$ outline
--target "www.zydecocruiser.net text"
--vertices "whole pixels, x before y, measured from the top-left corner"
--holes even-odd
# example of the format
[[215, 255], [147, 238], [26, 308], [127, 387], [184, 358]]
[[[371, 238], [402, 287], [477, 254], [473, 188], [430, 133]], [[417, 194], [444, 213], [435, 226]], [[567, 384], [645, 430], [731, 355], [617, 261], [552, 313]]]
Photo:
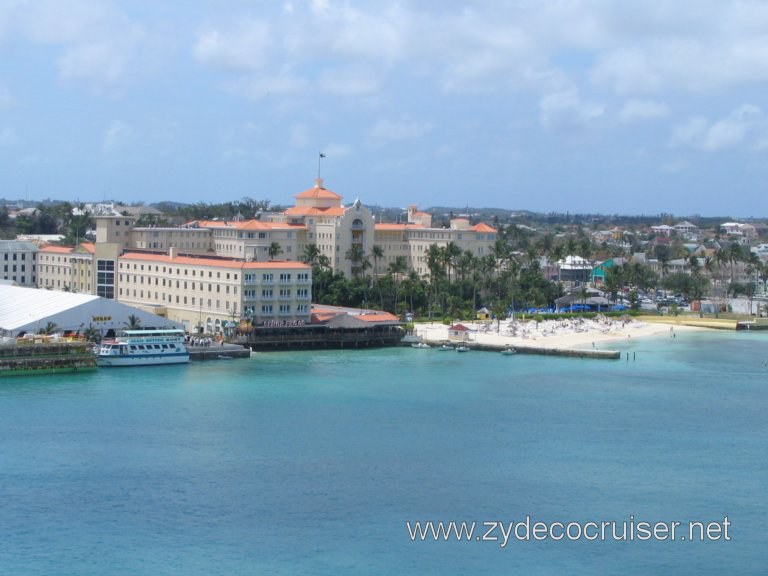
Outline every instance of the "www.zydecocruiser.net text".
[[731, 540], [731, 523], [726, 515], [722, 521], [649, 521], [636, 519], [633, 515], [622, 521], [535, 521], [528, 515], [521, 521], [500, 521], [496, 520], [474, 521], [406, 521], [407, 534], [411, 541], [493, 542], [504, 548], [512, 542], [551, 541], [620, 541], [624, 542], [663, 541], [698, 542]]

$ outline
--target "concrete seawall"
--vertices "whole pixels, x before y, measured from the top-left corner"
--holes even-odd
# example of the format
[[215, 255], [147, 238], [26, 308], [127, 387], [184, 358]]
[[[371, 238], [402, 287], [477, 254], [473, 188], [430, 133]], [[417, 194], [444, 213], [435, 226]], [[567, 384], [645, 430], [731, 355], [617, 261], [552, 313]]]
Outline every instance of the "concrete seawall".
[[223, 347], [220, 343], [215, 342], [208, 346], [187, 346], [190, 356], [190, 360], [200, 361], [241, 358], [249, 358], [251, 351], [247, 348], [236, 344], [224, 343]]
[[[523, 345], [517, 345], [513, 347], [516, 352], [520, 354], [529, 354], [578, 358], [619, 360], [621, 357], [620, 351], [595, 349], [569, 348], [553, 348]], [[480, 344], [473, 342], [465, 342], [461, 344], [473, 350], [499, 353], [512, 346], [506, 346], [491, 344]], [[446, 342], [427, 341], [432, 346], [442, 344]], [[455, 343], [447, 343], [451, 346], [455, 346]]]

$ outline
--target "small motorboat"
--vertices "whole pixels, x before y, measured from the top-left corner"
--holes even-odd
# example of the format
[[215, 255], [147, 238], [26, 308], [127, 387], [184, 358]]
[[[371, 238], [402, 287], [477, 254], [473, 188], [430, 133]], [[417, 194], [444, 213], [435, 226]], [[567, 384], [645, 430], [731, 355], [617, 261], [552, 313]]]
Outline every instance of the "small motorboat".
[[442, 344], [438, 349], [440, 351], [450, 351], [454, 350], [454, 348], [446, 344]]
[[462, 345], [458, 346], [457, 346], [455, 350], [458, 352], [466, 352], [470, 351], [470, 348], [466, 346]]
[[414, 348], [423, 349], [427, 349], [431, 348], [429, 345], [424, 342], [413, 343], [412, 346]]
[[513, 355], [517, 353], [517, 352], [514, 348], [508, 347], [501, 351], [501, 354], [506, 355]]

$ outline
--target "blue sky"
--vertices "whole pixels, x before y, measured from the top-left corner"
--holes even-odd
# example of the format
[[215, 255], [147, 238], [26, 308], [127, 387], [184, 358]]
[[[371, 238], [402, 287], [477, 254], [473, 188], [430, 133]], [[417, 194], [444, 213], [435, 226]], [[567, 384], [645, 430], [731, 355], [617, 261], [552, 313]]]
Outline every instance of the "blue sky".
[[0, 197], [38, 199], [212, 202], [250, 197], [287, 205], [317, 177], [319, 152], [326, 154], [320, 170], [326, 186], [352, 201], [389, 206], [464, 205], [540, 211], [768, 216], [768, 3], [760, 1], [696, 0], [490, 0], [474, 1], [200, 0], [159, 2], [148, 0], [0, 0]]

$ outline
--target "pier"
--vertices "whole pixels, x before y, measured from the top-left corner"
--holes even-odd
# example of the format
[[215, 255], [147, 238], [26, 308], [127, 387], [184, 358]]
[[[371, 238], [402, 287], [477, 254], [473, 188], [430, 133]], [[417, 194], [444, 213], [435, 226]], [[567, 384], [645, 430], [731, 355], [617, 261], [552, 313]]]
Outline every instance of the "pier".
[[[499, 353], [507, 349], [514, 349], [517, 354], [524, 354], [554, 356], [577, 358], [616, 360], [621, 358], [620, 351], [598, 349], [580, 348], [559, 348], [525, 345], [505, 345], [485, 343], [469, 342], [455, 342], [443, 340], [423, 340], [431, 346], [443, 345], [454, 346], [461, 345], [473, 350]], [[404, 342], [404, 344], [410, 346], [410, 342]]]
[[249, 348], [236, 344], [224, 342], [214, 342], [209, 346], [197, 346], [187, 345], [187, 349], [191, 360], [198, 361], [203, 361], [240, 358], [249, 358], [251, 353]]

